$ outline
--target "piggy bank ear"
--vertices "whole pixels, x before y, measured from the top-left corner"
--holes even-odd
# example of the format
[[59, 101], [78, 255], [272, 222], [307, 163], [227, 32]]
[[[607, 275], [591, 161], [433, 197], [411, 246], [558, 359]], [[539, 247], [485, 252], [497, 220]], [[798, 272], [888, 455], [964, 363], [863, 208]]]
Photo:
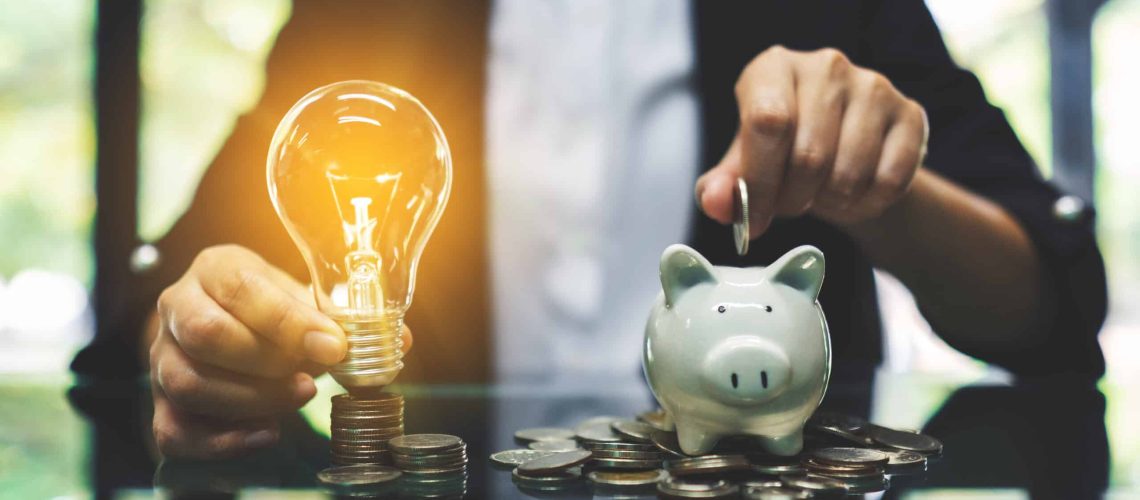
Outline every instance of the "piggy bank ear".
[[660, 263], [660, 277], [667, 305], [672, 306], [682, 293], [695, 286], [704, 283], [715, 283], [716, 281], [712, 265], [701, 255], [693, 249], [684, 245], [676, 244], [668, 247], [663, 253]]
[[806, 294], [813, 300], [817, 298], [824, 278], [825, 270], [825, 261], [822, 252], [813, 246], [804, 245], [790, 251], [768, 267], [771, 281], [789, 286]]

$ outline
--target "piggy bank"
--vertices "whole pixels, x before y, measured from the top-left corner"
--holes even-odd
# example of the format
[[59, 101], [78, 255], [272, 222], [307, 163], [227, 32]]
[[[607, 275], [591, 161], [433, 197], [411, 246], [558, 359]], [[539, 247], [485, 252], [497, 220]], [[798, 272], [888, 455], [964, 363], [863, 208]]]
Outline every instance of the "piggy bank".
[[698, 252], [682, 244], [667, 247], [660, 261], [661, 291], [651, 312], [645, 334], [643, 366], [652, 391], [674, 427], [681, 450], [693, 456], [709, 452], [721, 438], [732, 435], [754, 435], [769, 453], [792, 456], [802, 449], [804, 424], [823, 399], [830, 373], [830, 341], [827, 323], [817, 299], [824, 276], [824, 255], [812, 245], [795, 248], [767, 267], [743, 268], [713, 266]]

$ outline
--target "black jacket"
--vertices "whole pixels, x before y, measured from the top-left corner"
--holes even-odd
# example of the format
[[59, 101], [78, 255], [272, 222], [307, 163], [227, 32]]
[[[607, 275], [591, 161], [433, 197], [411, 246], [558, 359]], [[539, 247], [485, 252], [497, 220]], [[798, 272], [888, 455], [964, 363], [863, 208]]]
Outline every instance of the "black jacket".
[[[269, 59], [266, 91], [255, 109], [240, 119], [199, 186], [192, 207], [159, 243], [162, 265], [137, 277], [135, 298], [118, 321], [119, 331], [106, 333], [73, 364], [80, 373], [138, 370], [132, 344], [159, 291], [183, 273], [197, 252], [209, 245], [231, 242], [247, 246], [298, 277], [308, 280], [302, 261], [272, 210], [265, 188], [265, 157], [276, 123], [299, 97], [316, 87], [339, 80], [372, 78], [412, 91], [433, 111], [447, 134], [453, 151], [455, 180], [450, 204], [423, 258], [409, 320], [417, 339], [401, 381], [475, 381], [487, 379], [491, 359], [485, 235], [486, 227], [483, 170], [483, 106], [489, 1], [299, 0]], [[1106, 311], [1105, 273], [1094, 237], [1091, 215], [1076, 222], [1059, 221], [1051, 213], [1059, 192], [1043, 179], [1000, 111], [987, 102], [977, 78], [953, 63], [922, 0], [768, 0], [753, 2], [693, 2], [702, 120], [702, 166], [716, 165], [735, 132], [738, 119], [732, 86], [747, 61], [776, 43], [798, 50], [837, 47], [857, 64], [883, 73], [900, 91], [924, 105], [931, 128], [927, 166], [963, 186], [1002, 205], [1026, 228], [1059, 291], [1060, 301], [1040, 346], [1011, 357], [971, 353], [1025, 376], [1072, 372], [1097, 379], [1105, 367], [1096, 337]], [[824, 223], [808, 217], [778, 222], [755, 243], [746, 259], [735, 256], [730, 231], [695, 212], [691, 244], [718, 265], [765, 265], [796, 245], [813, 244], [828, 256], [827, 280], [820, 299], [829, 321], [836, 364], [879, 362], [882, 348], [876, 292], [868, 260], [848, 237]]]

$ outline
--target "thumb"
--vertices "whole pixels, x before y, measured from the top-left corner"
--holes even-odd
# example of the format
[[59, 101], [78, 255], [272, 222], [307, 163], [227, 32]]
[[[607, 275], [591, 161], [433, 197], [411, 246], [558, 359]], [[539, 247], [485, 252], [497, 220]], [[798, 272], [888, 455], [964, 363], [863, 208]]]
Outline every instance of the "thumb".
[[737, 179], [741, 177], [741, 156], [740, 137], [737, 135], [727, 152], [719, 163], [700, 177], [697, 181], [695, 187], [698, 206], [707, 216], [722, 224], [729, 224], [733, 222], [735, 209], [734, 193]]

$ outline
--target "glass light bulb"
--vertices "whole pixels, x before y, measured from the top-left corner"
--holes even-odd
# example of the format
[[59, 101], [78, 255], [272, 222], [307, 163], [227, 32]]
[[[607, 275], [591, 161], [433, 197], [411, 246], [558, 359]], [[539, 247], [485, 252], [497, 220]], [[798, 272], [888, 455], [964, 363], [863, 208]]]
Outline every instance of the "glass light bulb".
[[318, 307], [344, 327], [349, 345], [348, 355], [330, 371], [337, 382], [351, 391], [376, 390], [392, 382], [403, 366], [400, 334], [404, 317], [412, 299], [418, 260], [448, 201], [452, 174], [450, 151], [444, 133], [431, 113], [411, 94], [383, 83], [356, 80], [335, 83], [317, 89], [300, 99], [281, 120], [272, 139], [267, 162], [268, 191], [277, 212], [308, 265]]

